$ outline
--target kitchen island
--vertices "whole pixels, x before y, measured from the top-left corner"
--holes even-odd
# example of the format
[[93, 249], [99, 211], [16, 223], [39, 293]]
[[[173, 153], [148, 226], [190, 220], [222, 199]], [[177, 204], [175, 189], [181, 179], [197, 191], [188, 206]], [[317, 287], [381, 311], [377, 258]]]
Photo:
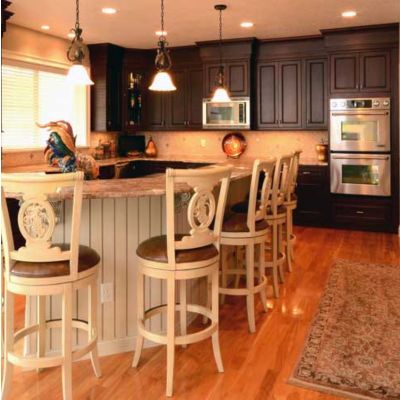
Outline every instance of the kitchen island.
[[[101, 255], [100, 276], [100, 285], [98, 309], [99, 327], [99, 352], [103, 355], [133, 350], [136, 342], [136, 249], [139, 243], [153, 236], [165, 234], [166, 230], [165, 189], [165, 174], [156, 174], [139, 178], [84, 181], [80, 243], [94, 248]], [[71, 192], [61, 192], [61, 196], [55, 207], [59, 218], [52, 241], [58, 243], [68, 242], [71, 230], [69, 222], [72, 209]], [[251, 164], [234, 165], [228, 202], [232, 203], [242, 199], [246, 194], [245, 189], [251, 174]], [[175, 222], [179, 234], [188, 232], [186, 216], [188, 186], [182, 185], [176, 188], [176, 209]], [[146, 277], [145, 304], [148, 308], [164, 303], [166, 291], [163, 282]], [[205, 300], [205, 280], [188, 281], [188, 301], [203, 304]], [[74, 318], [87, 320], [87, 290], [83, 289], [76, 293], [73, 306]], [[53, 295], [47, 302], [46, 318], [49, 320], [61, 318], [61, 298]], [[61, 343], [61, 335], [59, 329], [51, 329], [47, 343], [47, 352], [57, 352]], [[165, 329], [165, 318], [160, 314], [149, 321], [152, 331], [161, 332]], [[36, 300], [31, 298], [27, 303], [27, 323], [34, 323], [36, 316]], [[74, 345], [83, 345], [86, 341], [86, 333], [77, 330], [74, 335]], [[28, 346], [28, 352], [36, 350], [33, 334]], [[23, 171], [19, 168], [7, 172], [27, 172], [38, 169], [24, 167]], [[18, 198], [18, 194], [7, 193], [8, 197]]]

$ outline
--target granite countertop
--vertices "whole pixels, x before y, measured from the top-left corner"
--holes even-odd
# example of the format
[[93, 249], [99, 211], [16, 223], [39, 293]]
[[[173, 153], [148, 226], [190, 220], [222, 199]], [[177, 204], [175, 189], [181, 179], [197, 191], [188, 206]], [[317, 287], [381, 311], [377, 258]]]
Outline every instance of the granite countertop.
[[[123, 179], [113, 179], [85, 181], [83, 188], [83, 198], [89, 199], [110, 198], [128, 198], [148, 196], [159, 196], [165, 194], [165, 174], [153, 174], [144, 177]], [[245, 165], [239, 166], [234, 166], [229, 163], [218, 163], [221, 165], [232, 165], [233, 169], [231, 177], [231, 180], [236, 180], [251, 176], [251, 168]], [[7, 172], [44, 172], [46, 169], [33, 168], [29, 169], [20, 167], [17, 169], [8, 170]], [[176, 193], [182, 193], [187, 192], [191, 189], [185, 184], [177, 184], [175, 190]], [[60, 196], [64, 199], [72, 198], [72, 190], [64, 190]], [[18, 198], [21, 196], [17, 193], [6, 193], [6, 197]]]
[[[165, 174], [154, 174], [143, 177], [124, 179], [111, 179], [87, 181], [84, 182], [83, 197], [91, 199], [102, 198], [114, 198], [152, 196], [165, 195]], [[233, 168], [231, 180], [241, 179], [251, 175], [251, 169], [254, 159], [229, 159], [225, 157], [211, 157], [189, 156], [176, 156], [160, 157], [144, 160], [165, 161], [171, 161], [206, 162], [219, 165], [231, 165]], [[2, 172], [9, 173], [46, 172], [56, 172], [58, 168], [49, 166], [44, 163], [39, 165], [35, 165], [4, 168]], [[105, 166], [114, 165], [120, 162], [142, 160], [145, 158], [124, 158], [121, 157], [98, 161], [100, 166]], [[314, 159], [303, 159], [301, 164], [306, 165], [327, 165], [327, 163], [321, 163]], [[176, 187], [176, 192], [181, 193], [189, 191], [188, 186], [183, 184]], [[64, 198], [72, 198], [72, 191], [65, 191], [62, 196]], [[18, 197], [19, 194], [7, 193], [7, 197]]]

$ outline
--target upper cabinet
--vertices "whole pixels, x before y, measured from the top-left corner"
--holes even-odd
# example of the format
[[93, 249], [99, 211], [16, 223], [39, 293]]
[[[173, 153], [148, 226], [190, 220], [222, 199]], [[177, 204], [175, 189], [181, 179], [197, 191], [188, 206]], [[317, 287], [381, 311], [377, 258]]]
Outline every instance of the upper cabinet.
[[170, 73], [177, 90], [172, 92], [164, 93], [148, 91], [147, 100], [147, 117], [146, 128], [150, 130], [180, 130], [201, 129], [202, 125], [203, 74], [203, 69], [199, 58], [197, 48], [189, 48], [171, 49], [171, 57], [173, 62], [173, 66]]
[[91, 65], [91, 77], [95, 84], [91, 86], [91, 129], [94, 131], [118, 131], [122, 129], [122, 108], [121, 104], [122, 98], [122, 67], [124, 48], [110, 44], [96, 44], [89, 46]]
[[301, 111], [301, 61], [297, 60], [289, 61], [267, 63], [258, 63], [257, 72], [258, 79], [257, 83], [258, 93], [258, 128], [300, 128], [302, 124]]
[[165, 117], [165, 128], [171, 130], [193, 129], [202, 127], [202, 99], [203, 81], [202, 77], [203, 71], [201, 66], [196, 67], [190, 67], [182, 69], [175, 69], [172, 74], [177, 90], [168, 94], [165, 98], [165, 104], [166, 108]]
[[[223, 42], [222, 51], [222, 64], [224, 71], [225, 84], [231, 97], [247, 97], [251, 96], [251, 69], [255, 45], [255, 38], [243, 39], [227, 40]], [[220, 66], [220, 50], [218, 41], [196, 43], [199, 47], [200, 54], [203, 64], [204, 90], [203, 93], [206, 98], [212, 97], [217, 84], [217, 77]]]
[[330, 69], [331, 73], [330, 86], [331, 93], [345, 93], [368, 92], [386, 92], [390, 91], [390, 51], [370, 51], [366, 52], [348, 52], [330, 55]]
[[[231, 96], [234, 97], [239, 97], [250, 96], [250, 87], [249, 62], [245, 60], [239, 61], [223, 62], [225, 83]], [[220, 66], [220, 63], [206, 63], [204, 66], [204, 97], [212, 97], [217, 85], [217, 78]]]
[[327, 59], [321, 57], [322, 49], [322, 39], [306, 39], [279, 41], [266, 41], [260, 45], [256, 67], [256, 96], [257, 120], [256, 129], [327, 129]]
[[305, 105], [305, 127], [308, 129], [326, 129], [328, 124], [328, 107], [327, 84], [327, 59], [305, 59], [305, 78], [304, 82], [306, 87], [304, 103]]

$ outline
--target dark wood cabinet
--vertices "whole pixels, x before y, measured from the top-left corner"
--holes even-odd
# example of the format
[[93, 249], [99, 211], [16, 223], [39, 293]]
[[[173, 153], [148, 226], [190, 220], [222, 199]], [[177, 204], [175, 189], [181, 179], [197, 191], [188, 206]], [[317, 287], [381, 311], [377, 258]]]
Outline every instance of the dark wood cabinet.
[[278, 96], [278, 63], [263, 63], [258, 65], [257, 70], [257, 103], [258, 113], [257, 124], [259, 128], [270, 128], [278, 126], [279, 113], [278, 112], [279, 105]]
[[328, 109], [327, 86], [327, 59], [307, 59], [305, 62], [305, 84], [306, 88], [305, 92], [305, 112], [306, 116], [305, 125], [306, 129], [326, 129], [328, 125]]
[[392, 209], [391, 200], [383, 198], [360, 196], [348, 196], [334, 195], [332, 201], [332, 227], [362, 230], [383, 231], [396, 232], [397, 224], [393, 224], [392, 215]]
[[360, 56], [360, 89], [364, 91], [390, 91], [390, 52], [387, 51], [383, 52], [372, 51], [374, 52], [362, 53]]
[[121, 104], [122, 98], [122, 66], [124, 49], [118, 46], [110, 44], [97, 44], [95, 45], [89, 45], [91, 64], [91, 77], [95, 84], [91, 88], [91, 129], [94, 131], [118, 131], [122, 129], [122, 108]]
[[305, 165], [300, 165], [296, 191], [298, 200], [297, 207], [294, 212], [294, 223], [298, 225], [324, 226], [328, 224], [329, 220], [329, 185], [328, 168], [327, 166]]
[[202, 67], [194, 67], [187, 70], [186, 75], [187, 88], [186, 93], [187, 121], [188, 128], [199, 129], [202, 127], [202, 111], [203, 89], [203, 71]]
[[147, 100], [147, 119], [146, 128], [152, 130], [175, 130], [198, 129], [202, 128], [202, 108], [203, 72], [202, 67], [198, 66], [175, 68], [171, 73], [174, 82], [178, 90], [168, 93], [164, 93], [148, 91]]
[[146, 111], [147, 109], [145, 125], [149, 130], [160, 130], [165, 129], [166, 125], [166, 104], [167, 94], [165, 93], [148, 90], [146, 98], [147, 104]]
[[[225, 83], [229, 92], [232, 97], [243, 97], [251, 95], [249, 87], [250, 83], [249, 72], [249, 62], [245, 60], [231, 61], [223, 63]], [[217, 78], [220, 66], [220, 63], [211, 63], [204, 66], [204, 97], [212, 97], [217, 85]]]
[[330, 89], [331, 93], [342, 93], [373, 92], [386, 92], [390, 91], [390, 51], [370, 51], [358, 53], [349, 52], [340, 54], [333, 54], [330, 58], [331, 77], [330, 82]]
[[279, 110], [279, 126], [285, 128], [299, 128], [302, 126], [301, 113], [301, 61], [287, 61], [279, 63], [279, 101], [280, 105]]
[[257, 98], [258, 118], [258, 128], [299, 128], [303, 125], [301, 115], [302, 111], [301, 92], [301, 61], [295, 60], [293, 61], [287, 61], [268, 63], [259, 63], [257, 67], [257, 74], [258, 78], [257, 85], [258, 94]]
[[166, 98], [167, 99], [166, 108], [167, 106], [166, 119], [166, 128], [171, 129], [184, 129], [187, 124], [187, 118], [186, 107], [187, 99], [186, 76], [186, 70], [174, 70], [171, 74], [173, 78], [174, 83], [177, 88], [177, 90], [169, 93]]

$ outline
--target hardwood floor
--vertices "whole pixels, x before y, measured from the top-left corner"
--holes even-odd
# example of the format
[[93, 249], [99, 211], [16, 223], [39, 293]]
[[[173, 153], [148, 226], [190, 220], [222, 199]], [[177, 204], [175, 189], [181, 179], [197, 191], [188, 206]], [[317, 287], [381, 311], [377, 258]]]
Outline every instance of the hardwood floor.
[[[227, 298], [227, 303], [220, 308], [220, 341], [225, 370], [222, 374], [217, 372], [212, 352], [211, 340], [191, 345], [186, 349], [176, 348], [174, 391], [176, 399], [202, 400], [206, 399], [287, 400], [332, 400], [338, 398], [286, 384], [300, 354], [311, 322], [316, 310], [332, 262], [339, 258], [378, 263], [400, 264], [400, 253], [399, 236], [389, 234], [296, 227], [297, 243], [295, 249], [296, 259], [292, 274], [286, 273], [286, 282], [281, 288], [281, 298], [276, 300], [269, 296], [269, 313], [263, 313], [261, 304], [257, 301], [256, 323], [258, 331], [254, 334], [248, 334], [245, 298]], [[138, 370], [131, 368], [132, 352], [101, 358], [103, 377], [96, 380], [89, 361], [76, 362], [73, 367], [73, 385], [74, 399], [132, 399], [149, 400], [165, 398], [166, 355], [164, 346], [144, 350]], [[61, 369], [55, 368], [40, 373], [15, 370], [11, 399], [61, 399]]]

